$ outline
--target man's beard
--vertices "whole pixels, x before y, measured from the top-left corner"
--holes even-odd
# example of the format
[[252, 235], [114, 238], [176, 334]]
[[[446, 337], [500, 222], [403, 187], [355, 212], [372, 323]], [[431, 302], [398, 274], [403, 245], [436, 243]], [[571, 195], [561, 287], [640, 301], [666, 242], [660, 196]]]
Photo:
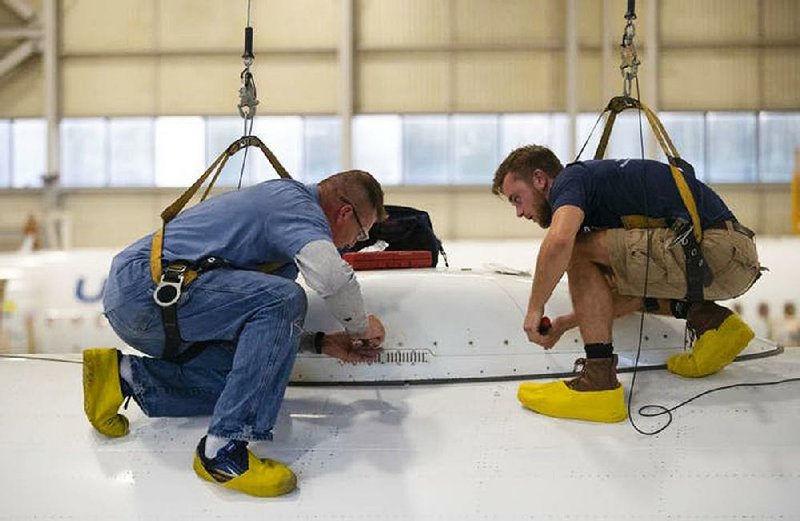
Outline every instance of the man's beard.
[[547, 200], [542, 199], [538, 204], [537, 212], [539, 216], [539, 220], [538, 221], [541, 228], [546, 229], [550, 226], [552, 219], [552, 209], [550, 205]]

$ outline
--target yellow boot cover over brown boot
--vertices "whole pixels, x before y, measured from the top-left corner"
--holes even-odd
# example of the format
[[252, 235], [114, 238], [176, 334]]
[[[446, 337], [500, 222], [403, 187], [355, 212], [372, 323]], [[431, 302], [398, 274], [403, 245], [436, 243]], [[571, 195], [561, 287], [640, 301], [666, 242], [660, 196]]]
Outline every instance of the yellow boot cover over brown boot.
[[129, 430], [129, 423], [126, 417], [117, 413], [123, 401], [123, 397], [120, 382], [117, 349], [88, 349], [83, 351], [83, 371], [84, 409], [87, 417], [96, 430], [109, 437], [118, 437], [125, 436]]
[[269, 459], [259, 459], [243, 445], [239, 446], [230, 446], [225, 454], [219, 454], [215, 459], [208, 459], [203, 454], [205, 450], [205, 436], [195, 452], [193, 467], [197, 475], [201, 478], [226, 488], [239, 491], [256, 497], [273, 497], [287, 494], [296, 488], [296, 476], [288, 467], [279, 462]]
[[730, 314], [718, 328], [705, 331], [696, 341], [690, 353], [683, 353], [672, 355], [667, 362], [668, 370], [676, 374], [686, 377], [703, 377], [717, 372], [732, 362], [754, 337], [754, 333], [750, 327], [735, 314]]
[[518, 391], [518, 398], [525, 407], [539, 413], [553, 417], [577, 419], [599, 422], [613, 423], [622, 421], [627, 418], [623, 389], [621, 385], [616, 389], [603, 391], [577, 391], [568, 387], [563, 380], [544, 384], [531, 383], [527, 382], [520, 384]]
[[529, 382], [521, 383], [518, 389], [518, 398], [525, 407], [541, 414], [561, 418], [567, 418], [610, 423], [622, 421], [627, 418], [627, 410], [625, 405], [623, 388], [616, 378], [616, 354], [610, 359], [579, 359], [577, 363], [585, 366], [578, 377], [570, 381], [559, 381], [541, 384]]

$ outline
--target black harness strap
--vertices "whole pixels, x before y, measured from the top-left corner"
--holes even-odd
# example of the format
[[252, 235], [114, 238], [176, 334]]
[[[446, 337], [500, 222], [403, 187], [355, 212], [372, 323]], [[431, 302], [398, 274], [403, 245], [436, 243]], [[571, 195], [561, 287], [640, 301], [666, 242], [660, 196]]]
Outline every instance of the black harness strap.
[[700, 245], [696, 240], [693, 234], [689, 233], [681, 243], [684, 251], [685, 261], [687, 291], [686, 298], [689, 302], [701, 302], [705, 300], [703, 288], [709, 286], [713, 280], [713, 275], [708, 266], [705, 262]]
[[228, 262], [221, 258], [210, 256], [197, 263], [192, 263], [182, 260], [170, 262], [164, 270], [161, 281], [154, 292], [154, 300], [160, 306], [165, 337], [165, 349], [162, 357], [169, 361], [174, 361], [178, 358], [182, 341], [178, 321], [178, 303], [183, 290], [188, 284], [184, 278], [190, 273], [194, 274], [192, 280], [204, 272], [214, 269], [229, 266]]
[[177, 303], [173, 305], [161, 308], [162, 319], [165, 336], [165, 349], [163, 354], [163, 358], [168, 361], [173, 361], [178, 357], [181, 342], [180, 333], [177, 320]]
[[671, 246], [680, 245], [683, 250], [685, 259], [685, 273], [687, 289], [685, 300], [689, 302], [700, 302], [704, 300], [704, 287], [708, 287], [713, 281], [713, 274], [704, 259], [700, 244], [695, 236], [692, 223], [682, 219], [674, 219], [671, 228], [676, 236]]
[[189, 267], [189, 263], [179, 262], [173, 262], [164, 270], [162, 281], [156, 289], [154, 295], [156, 302], [161, 308], [162, 319], [165, 336], [165, 350], [162, 356], [167, 360], [174, 360], [178, 354], [181, 341], [177, 315], [178, 301], [181, 295], [184, 276]]

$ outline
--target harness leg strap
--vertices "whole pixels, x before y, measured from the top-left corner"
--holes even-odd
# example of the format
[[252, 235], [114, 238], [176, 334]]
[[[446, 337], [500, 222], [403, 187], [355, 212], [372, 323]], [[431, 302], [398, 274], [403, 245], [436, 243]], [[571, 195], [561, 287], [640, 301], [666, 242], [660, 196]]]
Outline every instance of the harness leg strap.
[[183, 290], [203, 272], [222, 267], [228, 266], [228, 262], [224, 259], [217, 257], [211, 256], [203, 259], [196, 263], [181, 260], [171, 262], [163, 271], [159, 283], [154, 292], [153, 297], [155, 301], [161, 308], [162, 322], [165, 335], [165, 347], [163, 358], [169, 361], [179, 362], [179, 352], [182, 341], [178, 321], [178, 303]]
[[164, 360], [172, 361], [178, 356], [181, 340], [177, 315], [177, 307], [185, 282], [185, 277], [190, 267], [188, 262], [174, 262], [169, 264], [163, 272], [158, 285], [153, 295], [154, 301], [161, 307], [162, 322], [165, 335], [165, 349], [163, 355]]
[[704, 298], [704, 287], [708, 287], [713, 282], [713, 274], [703, 258], [702, 249], [695, 233], [693, 224], [683, 219], [676, 219], [670, 228], [676, 233], [672, 246], [679, 244], [683, 250], [685, 259], [686, 296], [686, 300], [690, 302], [702, 302]]
[[163, 358], [169, 361], [173, 361], [177, 358], [181, 342], [180, 331], [179, 331], [177, 315], [177, 303], [169, 306], [161, 308], [163, 327], [165, 334], [165, 349]]

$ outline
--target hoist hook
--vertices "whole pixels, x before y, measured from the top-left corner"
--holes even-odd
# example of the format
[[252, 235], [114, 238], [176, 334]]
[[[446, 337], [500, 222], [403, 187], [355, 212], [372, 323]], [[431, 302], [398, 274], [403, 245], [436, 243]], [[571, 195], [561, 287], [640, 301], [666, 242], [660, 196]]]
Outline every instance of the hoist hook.
[[238, 110], [240, 115], [246, 122], [254, 117], [256, 112], [256, 107], [259, 102], [257, 98], [257, 91], [254, 79], [250, 69], [254, 61], [253, 46], [253, 28], [248, 25], [245, 29], [245, 36], [244, 51], [242, 57], [244, 68], [240, 75], [242, 83], [239, 92], [240, 101], [238, 105]]
[[636, 32], [633, 21], [637, 18], [635, 12], [635, 0], [628, 0], [628, 8], [625, 17], [627, 21], [623, 34], [620, 47], [621, 63], [620, 68], [623, 78], [623, 94], [626, 98], [630, 96], [632, 83], [636, 80], [638, 73], [638, 67], [641, 63], [637, 55], [634, 40]]

